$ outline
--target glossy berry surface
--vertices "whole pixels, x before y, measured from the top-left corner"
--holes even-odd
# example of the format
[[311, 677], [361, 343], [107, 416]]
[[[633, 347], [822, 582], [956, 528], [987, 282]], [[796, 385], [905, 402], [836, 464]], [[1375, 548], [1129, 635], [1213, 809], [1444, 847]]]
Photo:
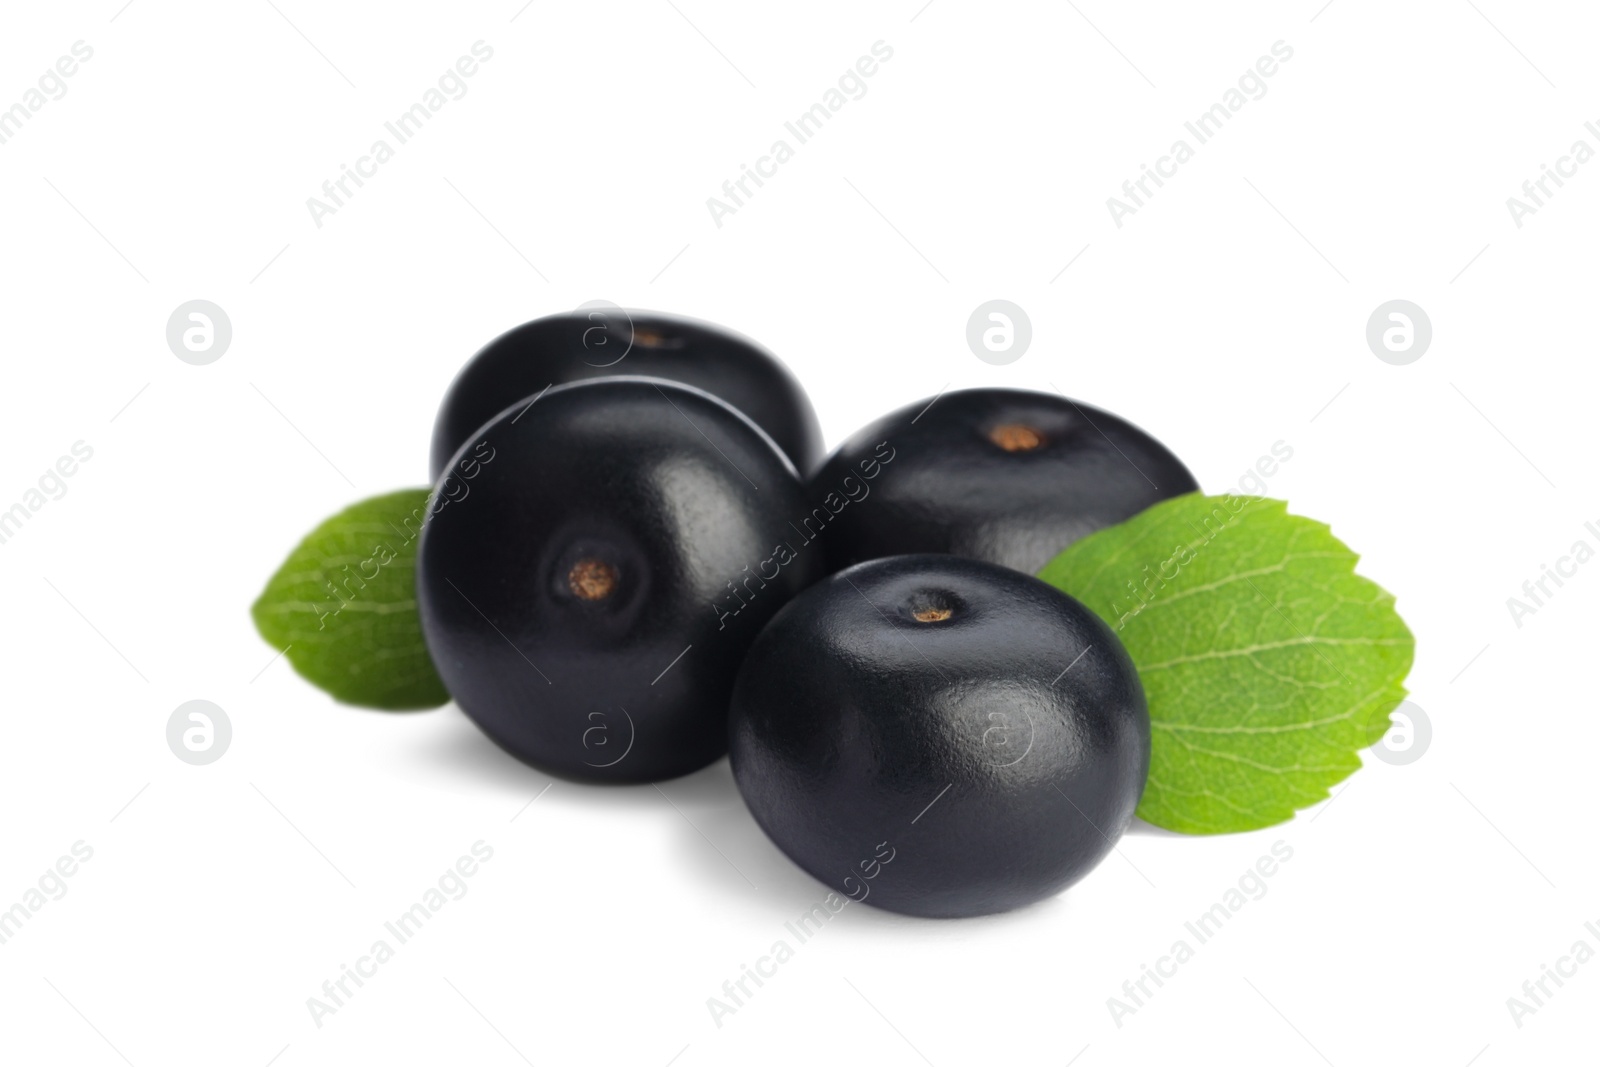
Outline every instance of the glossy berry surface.
[[1084, 605], [1032, 577], [993, 564], [949, 556], [919, 555], [869, 561], [823, 580], [792, 600], [761, 633], [741, 669], [731, 705], [730, 752], [735, 780], [758, 823], [790, 859], [840, 894], [897, 912], [932, 917], [970, 916], [1013, 909], [1056, 893], [1081, 878], [1107, 855], [1135, 812], [1148, 773], [1151, 726], [1137, 672], [1115, 634]]
[[[1173, 453], [1145, 432], [1114, 415], [1051, 393], [975, 388], [908, 405], [853, 434], [818, 470], [808, 485], [813, 506], [837, 514], [824, 539], [833, 570], [864, 560], [903, 553], [938, 552], [982, 559], [1033, 574], [1069, 544], [1098, 529], [1124, 521], [1153, 504], [1199, 488], [1194, 478]], [[887, 444], [895, 459], [878, 471], [872, 456]], [[868, 483], [861, 474], [864, 468], [880, 475]]]
[[804, 475], [822, 459], [822, 436], [816, 415], [797, 379], [775, 356], [754, 342], [716, 325], [650, 311], [580, 310], [532, 320], [494, 339], [472, 357], [449, 387], [436, 419], [431, 450], [430, 479], [437, 482], [450, 458], [473, 433], [507, 407], [546, 388], [575, 381], [618, 376], [652, 376], [695, 386], [733, 405], [766, 431]]
[[593, 781], [648, 781], [689, 773], [724, 754], [728, 699], [739, 664], [762, 624], [821, 573], [820, 551], [796, 544], [788, 521], [804, 511], [802, 486], [787, 459], [743, 414], [701, 390], [654, 379], [612, 378], [554, 387], [531, 406], [514, 405], [461, 447], [436, 491], [417, 552], [417, 600], [430, 655], [452, 697], [486, 734], [514, 756], [552, 773]]

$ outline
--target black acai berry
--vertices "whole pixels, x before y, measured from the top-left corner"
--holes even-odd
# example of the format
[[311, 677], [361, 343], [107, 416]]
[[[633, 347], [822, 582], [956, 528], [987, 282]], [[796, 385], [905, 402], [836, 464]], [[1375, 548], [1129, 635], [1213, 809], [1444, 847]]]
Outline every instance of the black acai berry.
[[727, 702], [740, 661], [761, 627], [787, 600], [823, 573], [819, 548], [798, 544], [789, 523], [806, 512], [799, 475], [769, 437], [735, 408], [695, 388], [648, 378], [619, 377], [561, 385], [512, 405], [460, 446], [436, 490], [418, 550], [417, 595], [424, 635], [435, 666], [453, 698], [487, 735], [516, 757], [552, 773], [596, 781], [647, 781], [689, 773], [725, 752]]
[[974, 389], [912, 404], [874, 422], [848, 439], [809, 480], [813, 507], [828, 506], [828, 494], [837, 495], [865, 458], [888, 442], [896, 458], [866, 490], [866, 496], [840, 509], [824, 540], [832, 569], [887, 555], [926, 552], [949, 553], [993, 562], [1032, 574], [1072, 542], [1096, 530], [1121, 522], [1159, 501], [1199, 489], [1195, 479], [1173, 453], [1149, 435], [1115, 415], [1057, 395], [1016, 390]]
[[765, 430], [805, 476], [822, 458], [822, 437], [817, 417], [799, 382], [781, 362], [755, 342], [712, 324], [660, 313], [611, 309], [582, 309], [532, 320], [497, 337], [472, 357], [449, 387], [436, 419], [431, 450], [430, 479], [436, 482], [459, 447], [505, 407], [547, 388], [575, 381], [618, 376], [652, 376], [695, 386], [733, 405]]
[[945, 555], [880, 558], [842, 571], [801, 593], [776, 615], [753, 645], [739, 674], [731, 709], [731, 761], [736, 782], [758, 823], [793, 861], [840, 894], [897, 912], [934, 917], [970, 916], [1012, 909], [1057, 892], [1081, 878], [1107, 855], [1135, 812], [1150, 763], [1150, 722], [1138, 674], [1116, 634], [1084, 605], [1036, 579], [993, 564]]

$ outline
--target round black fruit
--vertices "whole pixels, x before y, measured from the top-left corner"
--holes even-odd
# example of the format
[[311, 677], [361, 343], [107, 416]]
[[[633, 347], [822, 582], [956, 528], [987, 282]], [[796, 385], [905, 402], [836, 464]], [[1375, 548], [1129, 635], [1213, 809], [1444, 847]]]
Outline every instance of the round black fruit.
[[788, 522], [804, 511], [802, 487], [792, 466], [766, 435], [736, 409], [697, 389], [654, 379], [615, 378], [557, 386], [532, 403], [511, 406], [461, 447], [434, 495], [418, 548], [417, 589], [423, 632], [434, 663], [453, 698], [486, 734], [514, 756], [555, 774], [595, 781], [647, 781], [682, 775], [706, 765], [725, 751], [728, 698], [739, 664], [763, 623], [822, 572], [819, 550], [798, 546]]
[[823, 540], [832, 570], [868, 559], [904, 553], [937, 552], [982, 559], [1034, 574], [1070, 543], [1098, 529], [1124, 521], [1160, 500], [1198, 490], [1197, 482], [1176, 456], [1148, 434], [1114, 415], [1056, 395], [1016, 390], [974, 389], [913, 404], [881, 418], [848, 439], [810, 479], [813, 515], [831, 519]]
[[740, 671], [731, 707], [731, 758], [734, 777], [757, 822], [790, 859], [841, 894], [897, 912], [930, 917], [961, 917], [1004, 911], [1050, 896], [1078, 880], [1106, 856], [1136, 810], [1149, 768], [1150, 724], [1138, 675], [1118, 637], [1084, 605], [1036, 579], [992, 564], [947, 555], [889, 557], [853, 567], [815, 585], [782, 609], [758, 638]]
[[581, 380], [624, 375], [662, 378], [695, 386], [733, 405], [766, 431], [804, 475], [813, 469], [822, 457], [822, 437], [817, 417], [797, 379], [770, 353], [752, 341], [715, 325], [663, 314], [615, 309], [582, 309], [533, 320], [497, 337], [473, 356], [449, 387], [436, 419], [431, 450], [430, 478], [436, 482], [459, 447], [501, 410], [550, 386]]

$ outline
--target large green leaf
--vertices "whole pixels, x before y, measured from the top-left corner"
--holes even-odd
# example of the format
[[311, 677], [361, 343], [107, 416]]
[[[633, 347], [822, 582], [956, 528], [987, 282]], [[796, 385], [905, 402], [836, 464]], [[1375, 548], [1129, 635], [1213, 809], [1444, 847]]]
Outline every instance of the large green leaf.
[[429, 490], [412, 488], [358, 502], [319, 525], [293, 551], [252, 607], [254, 621], [265, 639], [284, 654], [299, 673], [343, 702], [389, 710], [407, 710], [439, 706], [451, 699], [431, 662], [423, 639], [415, 595], [415, 561], [418, 535], [427, 512]]
[[1197, 493], [1171, 499], [1071, 545], [1041, 571], [1040, 577], [1087, 604], [1117, 630], [1140, 672], [1152, 719], [1152, 765], [1138, 815], [1156, 825], [1187, 833], [1233, 832], [1274, 825], [1327, 796], [1329, 788], [1360, 767], [1358, 752], [1384, 735], [1412, 662], [1414, 640], [1385, 590], [1353, 572], [1358, 557], [1321, 523], [1288, 514], [1285, 502], [1242, 496], [1207, 497]]

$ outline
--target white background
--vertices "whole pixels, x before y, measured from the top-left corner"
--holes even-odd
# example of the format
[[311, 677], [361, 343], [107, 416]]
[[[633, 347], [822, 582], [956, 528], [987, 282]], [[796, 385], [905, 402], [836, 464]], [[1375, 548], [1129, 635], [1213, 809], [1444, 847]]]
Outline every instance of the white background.
[[[0, 952], [0, 1059], [77, 1064], [626, 1063], [1114, 1064], [1196, 1062], [1499, 1064], [1591, 1060], [1600, 961], [1586, 965], [1518, 1028], [1505, 1003], [1600, 920], [1600, 866], [1593, 855], [1596, 561], [1516, 627], [1505, 602], [1600, 521], [1594, 486], [1594, 251], [1600, 163], [1589, 164], [1518, 229], [1505, 202], [1600, 119], [1595, 14], [1582, 5], [1475, 2], [984, 5], [945, 0], [765, 7], [712, 1], [375, 3], [100, 1], [7, 7], [0, 33], [0, 106], [12, 105], [79, 39], [94, 56], [0, 151], [0, 315], [4, 373], [0, 510], [16, 502], [80, 439], [94, 455], [0, 552], [5, 722], [0, 758], [0, 908], [16, 903], [80, 839], [94, 855]], [[1352, 544], [1419, 636], [1412, 697], [1433, 721], [1432, 747], [1407, 767], [1373, 758], [1325, 805], [1261, 833], [1186, 839], [1136, 827], [1113, 858], [1068, 894], [1010, 915], [960, 922], [913, 921], [852, 904], [719, 1027], [705, 1005], [826, 892], [769, 845], [739, 803], [725, 762], [656, 790], [555, 785], [491, 747], [455, 708], [398, 716], [339, 707], [298, 677], [253, 631], [247, 606], [299, 536], [356, 497], [423, 482], [434, 406], [463, 359], [506, 327], [595, 298], [695, 315], [750, 333], [784, 358], [809, 387], [831, 445], [877, 414], [952, 387], [1054, 385], [1149, 428], [1220, 492], [1281, 440], [1294, 450], [1268, 489]], [[319, 1029], [305, 1005], [479, 839], [495, 852], [456, 900]], [[305, 205], [480, 38], [495, 56], [320, 230]], [[1105, 203], [1281, 39], [1295, 50], [1266, 87], [1119, 229]], [[1280, 839], [1295, 851], [1255, 900], [1119, 1028], [1106, 1004]], [[704, 204], [881, 39], [894, 58], [719, 229]], [[968, 314], [990, 298], [1014, 300], [1032, 316], [1033, 347], [1009, 367], [980, 363], [963, 339]], [[1392, 298], [1415, 300], [1433, 320], [1433, 346], [1409, 367], [1380, 363], [1363, 339], [1368, 314]], [[168, 314], [195, 297], [217, 301], [233, 320], [233, 346], [209, 367], [182, 364], [165, 345]], [[213, 766], [186, 766], [165, 745], [167, 716], [195, 697], [221, 704], [234, 724], [232, 748]]]

